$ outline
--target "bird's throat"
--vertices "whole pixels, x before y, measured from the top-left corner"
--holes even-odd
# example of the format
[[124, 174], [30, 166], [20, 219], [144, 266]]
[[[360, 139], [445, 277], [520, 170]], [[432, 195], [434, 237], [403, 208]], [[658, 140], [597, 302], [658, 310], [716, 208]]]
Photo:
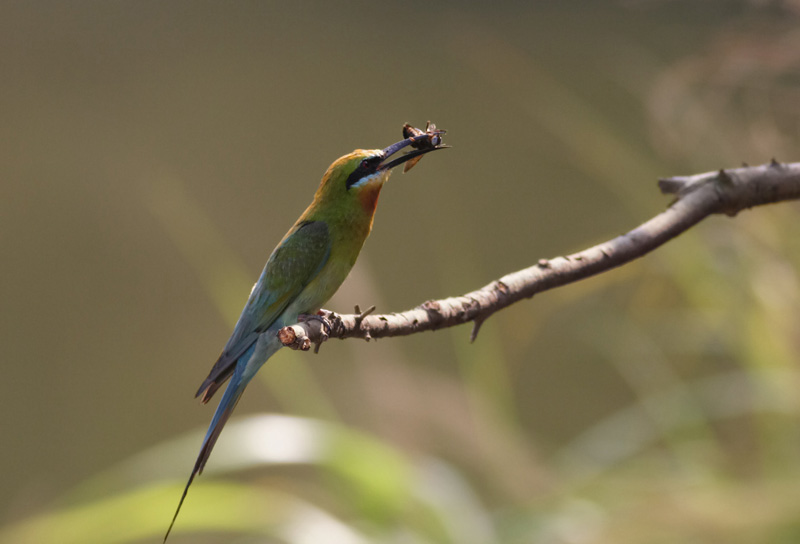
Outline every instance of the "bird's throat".
[[383, 183], [374, 183], [366, 186], [361, 189], [358, 195], [359, 200], [365, 212], [371, 216], [374, 214], [377, 204], [379, 196]]

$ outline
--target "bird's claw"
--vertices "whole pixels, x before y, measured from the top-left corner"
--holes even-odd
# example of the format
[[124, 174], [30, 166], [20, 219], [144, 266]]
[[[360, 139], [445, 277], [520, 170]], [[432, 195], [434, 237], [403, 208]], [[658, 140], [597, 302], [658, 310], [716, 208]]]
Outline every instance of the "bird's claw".
[[301, 320], [306, 322], [311, 321], [318, 321], [324, 330], [320, 332], [320, 337], [319, 341], [315, 343], [314, 353], [318, 353], [321, 345], [325, 341], [332, 335], [334, 328], [332, 321], [339, 317], [333, 312], [326, 310], [321, 310], [314, 314], [303, 315]]
[[322, 325], [329, 335], [333, 330], [333, 326], [331, 319], [336, 317], [336, 313], [326, 310], [321, 310], [314, 314], [300, 314], [298, 317], [298, 322], [319, 321]]

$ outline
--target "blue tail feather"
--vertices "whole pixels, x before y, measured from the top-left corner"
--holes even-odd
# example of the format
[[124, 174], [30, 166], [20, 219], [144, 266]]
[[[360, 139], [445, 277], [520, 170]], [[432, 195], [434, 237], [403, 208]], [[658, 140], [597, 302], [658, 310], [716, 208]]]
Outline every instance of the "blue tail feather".
[[244, 390], [254, 373], [246, 371], [256, 346], [252, 345], [240, 358], [233, 374], [211, 422], [192, 471], [179, 502], [178, 506], [164, 538], [165, 543], [173, 527], [187, 494], [188, 490], [196, 475], [201, 474], [213, 448], [222, 430], [237, 404]]

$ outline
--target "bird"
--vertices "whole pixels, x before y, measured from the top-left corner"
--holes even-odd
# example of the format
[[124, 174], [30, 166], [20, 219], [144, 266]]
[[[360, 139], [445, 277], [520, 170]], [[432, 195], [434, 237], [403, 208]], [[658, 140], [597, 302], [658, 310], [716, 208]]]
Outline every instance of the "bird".
[[[424, 153], [448, 147], [441, 142], [442, 130], [435, 130], [435, 124], [431, 130], [410, 132], [404, 127], [404, 139], [383, 149], [358, 149], [335, 160], [324, 174], [312, 202], [273, 250], [251, 292], [230, 338], [195, 396], [206, 404], [226, 381], [230, 380], [210, 424], [188, 481], [164, 538], [166, 543], [194, 478], [203, 471], [214, 446], [249, 382], [264, 363], [283, 346], [278, 337], [278, 331], [285, 326], [296, 323], [300, 314], [315, 315], [344, 281], [354, 264], [371, 230], [379, 195], [393, 168], [408, 161], [418, 161]], [[398, 156], [394, 156], [408, 145], [414, 150]]]

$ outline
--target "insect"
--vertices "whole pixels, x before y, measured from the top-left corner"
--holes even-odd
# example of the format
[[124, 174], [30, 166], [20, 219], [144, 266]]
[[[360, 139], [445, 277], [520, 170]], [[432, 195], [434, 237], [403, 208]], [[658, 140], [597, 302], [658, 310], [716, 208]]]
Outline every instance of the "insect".
[[[421, 137], [410, 144], [414, 148], [418, 150], [429, 149], [440, 147], [447, 147], [442, 145], [442, 140], [441, 135], [445, 134], [447, 130], [437, 129], [435, 124], [427, 121], [425, 131], [412, 126], [407, 123], [403, 125], [402, 132], [403, 138], [412, 138]], [[421, 155], [408, 160], [404, 166], [403, 173], [407, 172], [417, 164], [422, 159]]]

